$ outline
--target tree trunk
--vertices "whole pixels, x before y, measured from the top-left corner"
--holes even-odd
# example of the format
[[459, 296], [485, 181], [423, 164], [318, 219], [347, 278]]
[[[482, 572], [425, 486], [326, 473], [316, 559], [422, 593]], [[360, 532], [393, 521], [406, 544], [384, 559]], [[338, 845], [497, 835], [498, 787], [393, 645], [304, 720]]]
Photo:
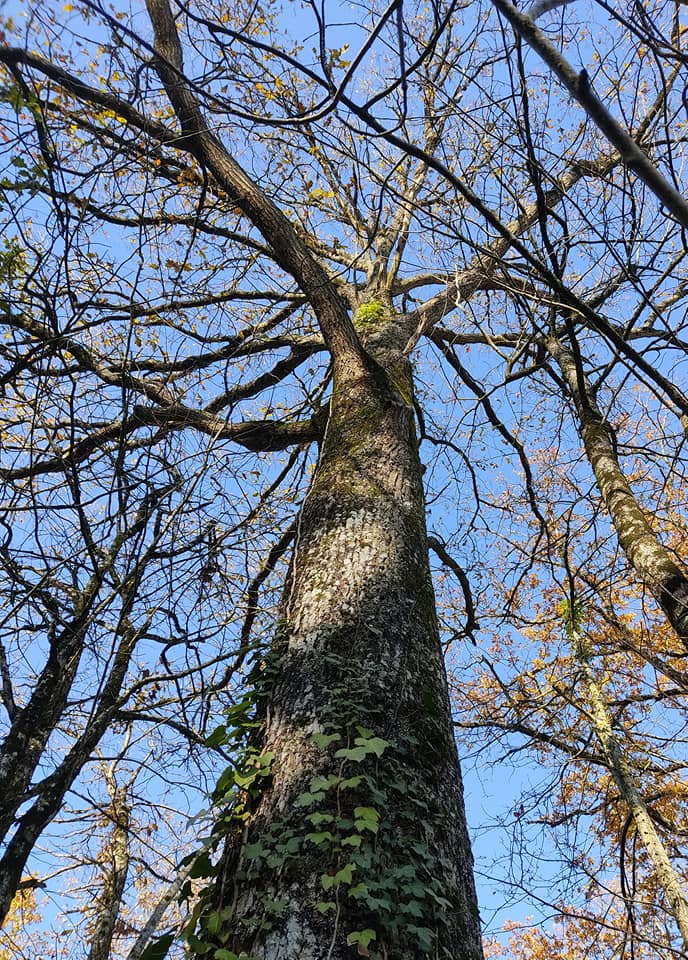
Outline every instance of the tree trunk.
[[616, 449], [616, 438], [612, 427], [604, 418], [595, 401], [594, 394], [584, 377], [579, 375], [573, 353], [553, 337], [548, 340], [548, 350], [558, 363], [572, 396], [579, 419], [580, 431], [586, 454], [591, 465], [599, 488], [622, 547], [632, 567], [646, 584], [684, 645], [688, 648], [688, 572], [658, 538], [636, 498], [620, 466]]
[[601, 746], [611, 774], [630, 813], [637, 831], [645, 848], [659, 887], [665, 894], [669, 909], [675, 920], [679, 930], [684, 950], [688, 957], [688, 899], [659, 834], [656, 829], [649, 811], [635, 782], [634, 775], [614, 734], [612, 719], [603, 691], [603, 684], [597, 681], [586, 650], [584, 636], [575, 631], [572, 638], [586, 682], [590, 706], [590, 718], [596, 736]]
[[460, 778], [428, 560], [422, 480], [413, 420], [411, 370], [406, 360], [381, 364], [371, 361], [367, 375], [339, 373], [334, 386], [328, 425], [316, 474], [299, 519], [290, 576], [283, 601], [274, 654], [261, 682], [269, 685], [257, 767], [267, 774], [253, 799], [241, 839], [229, 840], [223, 879], [217, 880], [213, 908], [202, 917], [198, 933], [231, 951], [266, 960], [336, 960], [361, 956], [406, 960], [429, 956], [457, 960], [480, 960], [482, 950]]
[[114, 770], [111, 768], [104, 773], [111, 797], [109, 814], [112, 818], [112, 833], [105, 852], [103, 868], [104, 872], [103, 890], [96, 903], [96, 918], [92, 933], [88, 960], [109, 960], [117, 921], [122, 905], [130, 863], [129, 842], [129, 829], [130, 811], [126, 788], [117, 788], [114, 777]]

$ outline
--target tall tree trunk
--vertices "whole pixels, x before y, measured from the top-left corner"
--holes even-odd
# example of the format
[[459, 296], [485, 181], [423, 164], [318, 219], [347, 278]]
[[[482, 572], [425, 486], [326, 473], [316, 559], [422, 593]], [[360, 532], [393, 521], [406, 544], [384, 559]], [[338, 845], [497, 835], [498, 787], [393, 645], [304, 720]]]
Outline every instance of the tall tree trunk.
[[[218, 960], [240, 953], [265, 960], [338, 960], [355, 955], [405, 960], [427, 956], [456, 960], [478, 960], [482, 955], [470, 851], [428, 560], [421, 471], [413, 422], [411, 369], [400, 357], [408, 339], [377, 349], [375, 361], [365, 353], [349, 318], [348, 305], [292, 224], [214, 136], [183, 73], [183, 52], [169, 0], [146, 0], [158, 54], [155, 65], [180, 124], [185, 145], [269, 243], [276, 262], [295, 279], [312, 306], [332, 358], [334, 383], [329, 419], [318, 468], [298, 521], [292, 564], [273, 653], [258, 685], [266, 711], [257, 749], [238, 776], [227, 774], [224, 782], [249, 789], [248, 806], [230, 811], [218, 828], [228, 834], [225, 871], [196, 928], [200, 939], [190, 943], [204, 956], [209, 938], [219, 944]], [[362, 319], [361, 336], [394, 328], [376, 300]], [[243, 836], [231, 835], [239, 819]]]
[[270, 772], [253, 804], [242, 839], [230, 845], [223, 878], [217, 882], [214, 908], [202, 918], [200, 930], [217, 932], [216, 940], [227, 949], [268, 960], [337, 960], [358, 955], [403, 960], [428, 956], [459, 960], [480, 960], [482, 950], [462, 792], [428, 560], [422, 480], [413, 420], [411, 370], [406, 360], [380, 365], [372, 361], [367, 375], [339, 376], [335, 382], [328, 425], [315, 478], [301, 511], [290, 576], [283, 602], [260, 747], [263, 759], [252, 761]]

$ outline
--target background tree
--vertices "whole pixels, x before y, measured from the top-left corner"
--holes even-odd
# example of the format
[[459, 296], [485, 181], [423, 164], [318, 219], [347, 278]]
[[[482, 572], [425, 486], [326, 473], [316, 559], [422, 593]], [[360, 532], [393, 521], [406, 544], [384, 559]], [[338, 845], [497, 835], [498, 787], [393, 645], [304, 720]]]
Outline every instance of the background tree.
[[[3, 325], [6, 620], [1, 668], [5, 712], [3, 897], [6, 909], [41, 843], [52, 851], [39, 878], [60, 872], [54, 858], [68, 843], [63, 824], [114, 809], [104, 781], [84, 806], [75, 804], [96, 765], [116, 756], [123, 778], [146, 770], [145, 806], [132, 778], [129, 857], [144, 873], [172, 877], [180, 827], [170, 809], [193, 809], [217, 766], [205, 740], [229, 765], [215, 789], [217, 825], [206, 845], [225, 853], [198, 859], [190, 874], [210, 876], [185, 933], [195, 951], [220, 957], [244, 949], [262, 956], [378, 956], [479, 955], [470, 866], [429, 581], [423, 499], [428, 501], [439, 613], [457, 719], [482, 765], [502, 744], [548, 771], [552, 782], [513, 803], [509, 824], [528, 844], [506, 878], [562, 920], [508, 949], [596, 944], [600, 955], [681, 955], [676, 914], [642, 844], [591, 720], [590, 681], [603, 676], [611, 727], [678, 881], [685, 880], [683, 727], [686, 583], [681, 553], [684, 428], [688, 411], [680, 380], [685, 264], [679, 171], [683, 150], [683, 8], [562, 4], [530, 9], [565, 58], [554, 63], [538, 32], [506, 3], [359, 9], [353, 27], [338, 6], [296, 8], [188, 6], [150, 0], [147, 19], [90, 2], [38, 9], [4, 27]], [[130, 947], [135, 930], [114, 922], [108, 935], [114, 953]], [[166, 823], [153, 857], [146, 853], [145, 822]], [[577, 609], [586, 632], [574, 645], [566, 625]], [[113, 891], [116, 870], [103, 872], [102, 901]], [[558, 87], [535, 53], [547, 57], [565, 85]], [[602, 101], [631, 147], [599, 111]], [[527, 862], [541, 851], [538, 879]], [[561, 859], [567, 874], [541, 864]]]

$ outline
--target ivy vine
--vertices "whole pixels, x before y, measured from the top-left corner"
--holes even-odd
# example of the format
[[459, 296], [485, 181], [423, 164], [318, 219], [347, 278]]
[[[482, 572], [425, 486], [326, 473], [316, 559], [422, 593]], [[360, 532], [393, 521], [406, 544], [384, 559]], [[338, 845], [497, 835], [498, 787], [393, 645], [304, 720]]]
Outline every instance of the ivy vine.
[[[439, 936], [457, 899], [445, 883], [453, 870], [432, 839], [441, 833], [440, 817], [423, 773], [419, 740], [407, 733], [381, 736], [382, 718], [351, 697], [352, 665], [331, 654], [327, 663], [344, 681], [332, 688], [310, 741], [321, 760], [318, 773], [310, 777], [292, 801], [289, 816], [257, 827], [254, 814], [272, 773], [274, 755], [260, 748], [265, 699], [280, 668], [279, 657], [262, 662], [253, 670], [253, 685], [206, 742], [213, 747], [230, 747], [238, 759], [221, 774], [212, 797], [220, 811], [212, 833], [196, 856], [184, 896], [192, 897], [193, 881], [207, 879], [182, 933], [190, 951], [209, 960], [261, 960], [252, 953], [234, 951], [285, 921], [289, 902], [276, 894], [274, 876], [288, 877], [295, 883], [305, 882], [304, 861], [312, 871], [314, 848], [321, 867], [317, 910], [329, 923], [332, 939], [344, 935], [354, 954], [377, 960], [392, 956], [438, 955]], [[221, 898], [216, 894], [228, 848], [231, 852], [232, 874]]]

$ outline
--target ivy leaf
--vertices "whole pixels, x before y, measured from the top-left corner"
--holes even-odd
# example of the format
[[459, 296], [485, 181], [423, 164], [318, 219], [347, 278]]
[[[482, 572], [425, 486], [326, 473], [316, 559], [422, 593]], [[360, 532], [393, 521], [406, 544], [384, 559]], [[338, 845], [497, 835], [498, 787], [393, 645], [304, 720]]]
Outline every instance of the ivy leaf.
[[228, 742], [226, 725], [222, 724], [215, 729], [205, 740], [205, 746], [212, 748], [222, 746]]
[[147, 946], [141, 955], [139, 960], [164, 960], [174, 940], [174, 933], [169, 932], [158, 938]]
[[328, 790], [341, 783], [341, 778], [333, 774], [326, 777], [313, 777], [310, 782], [309, 786], [311, 791], [316, 792], [323, 790]]
[[298, 806], [311, 806], [321, 801], [325, 795], [323, 791], [309, 792], [306, 791], [297, 797], [296, 802]]
[[294, 854], [298, 853], [300, 845], [300, 838], [297, 836], [293, 836], [289, 838], [284, 846], [286, 853], [290, 854]]
[[356, 869], [356, 865], [350, 861], [336, 873], [334, 878], [336, 883], [341, 883], [352, 884], [353, 874]]
[[359, 806], [354, 808], [355, 827], [360, 833], [364, 830], [368, 830], [376, 835], [379, 827], [379, 814], [374, 808], [370, 807]]
[[352, 777], [342, 780], [340, 784], [340, 789], [347, 789], [351, 788], [354, 789], [359, 786], [363, 778], [360, 774]]
[[306, 819], [314, 826], [319, 826], [325, 823], [332, 822], [334, 819], [334, 815], [320, 812], [315, 812], [307, 815]]
[[369, 888], [367, 884], [363, 882], [359, 882], [359, 883], [351, 887], [348, 891], [348, 895], [350, 898], [359, 899], [366, 897], [369, 891]]
[[242, 852], [245, 859], [251, 860], [260, 858], [265, 851], [260, 841], [248, 844], [247, 844]]
[[305, 835], [305, 839], [318, 845], [333, 841], [333, 834], [329, 831], [324, 831], [322, 832], [313, 832]]
[[347, 937], [347, 944], [352, 945], [356, 944], [358, 954], [365, 957], [370, 956], [368, 946], [372, 940], [376, 940], [377, 936], [376, 932], [372, 928], [359, 931], [352, 931]]
[[248, 788], [256, 779], [259, 773], [252, 771], [246, 774], [241, 774], [235, 771], [234, 780], [235, 785], [242, 789]]
[[321, 749], [326, 749], [331, 744], [341, 739], [341, 735], [338, 733], [327, 734], [321, 733], [313, 733], [312, 738], [313, 742]]
[[211, 877], [215, 875], [216, 869], [212, 863], [207, 852], [204, 852], [196, 857], [189, 873], [189, 877], [192, 879]]
[[415, 917], [416, 918], [422, 918], [424, 911], [422, 905], [416, 900], [412, 900], [406, 903], [402, 903], [397, 906], [400, 913]]
[[350, 862], [346, 864], [338, 871], [333, 875], [326, 874], [321, 876], [321, 884], [324, 890], [328, 890], [341, 884], [351, 884], [353, 878], [353, 874], [356, 869], [356, 865]]
[[219, 912], [215, 911], [205, 918], [205, 921], [202, 921], [204, 927], [212, 936], [216, 936], [222, 927], [223, 919]]
[[207, 953], [213, 948], [212, 944], [207, 943], [198, 938], [195, 934], [192, 933], [188, 935], [187, 940], [189, 946], [193, 952], [200, 955]]
[[373, 736], [368, 738], [360, 737], [355, 738], [355, 743], [360, 746], [365, 746], [367, 752], [373, 752], [380, 758], [388, 746], [389, 748], [391, 742], [379, 737]]
[[421, 950], [427, 953], [431, 953], [433, 946], [433, 931], [426, 927], [420, 927], [410, 924], [406, 926], [408, 933], [415, 936]]
[[365, 759], [368, 751], [364, 747], [358, 746], [360, 747], [348, 748], [341, 748], [335, 752], [334, 757], [340, 759], [347, 759], [356, 762], [360, 762]]
[[316, 904], [316, 908], [318, 912], [324, 915], [331, 911], [336, 910], [336, 903], [333, 901], [321, 901]]

